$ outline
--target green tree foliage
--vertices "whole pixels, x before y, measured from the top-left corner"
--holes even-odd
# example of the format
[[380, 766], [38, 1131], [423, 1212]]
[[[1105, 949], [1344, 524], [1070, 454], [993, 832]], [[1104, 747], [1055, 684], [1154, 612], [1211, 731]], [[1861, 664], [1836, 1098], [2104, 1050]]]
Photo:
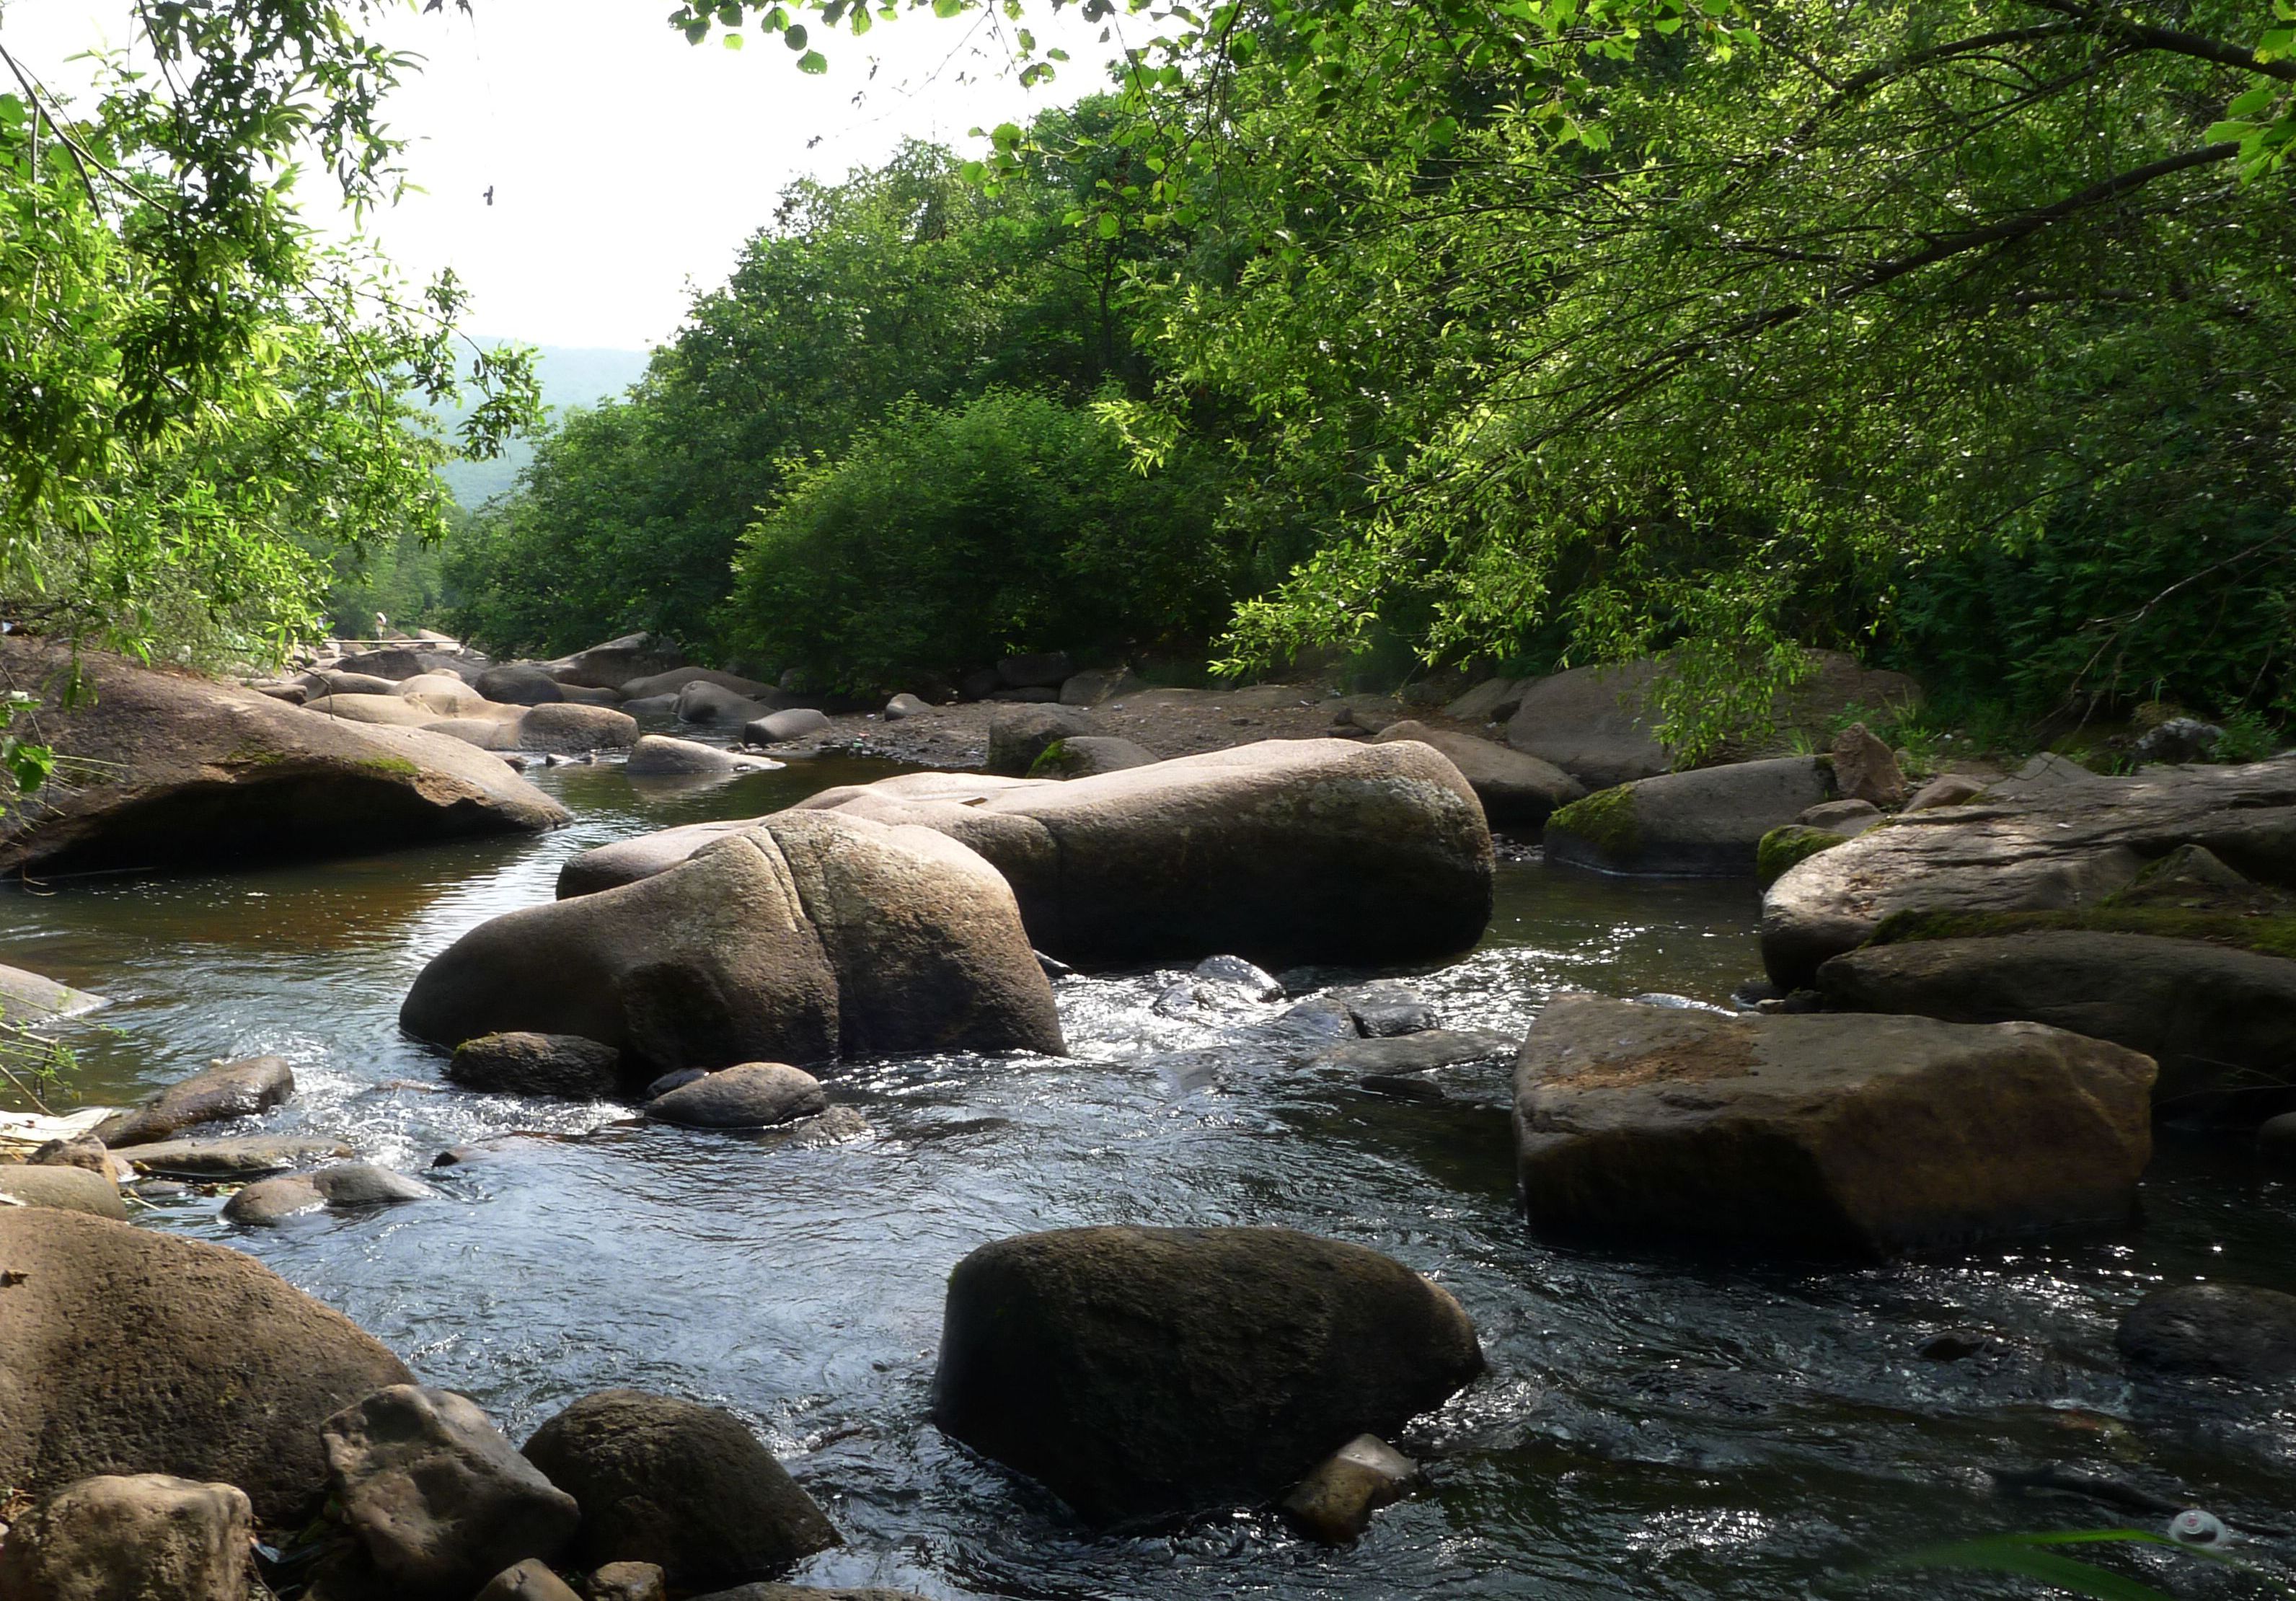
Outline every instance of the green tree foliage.
[[1038, 394], [998, 390], [947, 408], [906, 399], [840, 451], [792, 467], [781, 502], [743, 536], [728, 630], [736, 646], [758, 659], [800, 669], [819, 687], [881, 692], [1046, 643], [1088, 650], [1201, 639], [1223, 619], [1231, 596], [1226, 554], [1212, 532], [1216, 478], [1189, 467], [1144, 476], [1133, 471], [1123, 441], [1093, 413]]
[[[1090, 173], [1047, 160], [1028, 168], [993, 196], [968, 179], [946, 149], [911, 143], [882, 167], [791, 185], [772, 224], [750, 240], [729, 282], [702, 296], [627, 400], [570, 417], [538, 449], [518, 496], [481, 513], [447, 562], [462, 626], [499, 651], [563, 651], [636, 628], [665, 631], [703, 651], [723, 651], [718, 625], [741, 532], [779, 492], [787, 458], [836, 448], [906, 398], [936, 406], [1011, 385], [1081, 400], [1108, 383], [1144, 385], [1118, 292], [1149, 246], [1143, 237], [1079, 233], [1063, 220], [1092, 183]], [[1108, 111], [1090, 105], [1046, 116], [1047, 137], [1069, 142]]]

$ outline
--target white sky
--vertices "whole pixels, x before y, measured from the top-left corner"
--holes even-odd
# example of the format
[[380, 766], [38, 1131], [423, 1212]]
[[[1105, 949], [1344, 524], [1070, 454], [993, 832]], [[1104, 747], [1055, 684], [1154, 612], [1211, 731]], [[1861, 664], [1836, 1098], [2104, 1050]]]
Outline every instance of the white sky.
[[[906, 135], [971, 148], [966, 130], [1028, 116], [1103, 85], [1097, 25], [1051, 23], [1048, 8], [1030, 7], [1040, 43], [1062, 43], [1074, 56], [1052, 84], [1024, 91], [1007, 70], [1007, 47], [972, 14], [945, 21], [924, 11], [879, 25], [864, 39], [816, 28], [812, 43], [830, 58], [827, 75], [805, 77], [778, 37], [749, 32], [742, 50], [691, 45], [665, 24], [668, 0], [476, 0], [475, 14], [393, 17], [386, 37], [429, 63], [391, 104], [390, 126], [413, 143], [407, 168], [422, 192], [369, 221], [369, 230], [404, 268], [421, 276], [451, 265], [472, 294], [469, 331], [549, 344], [643, 349], [668, 336], [694, 290], [723, 282], [743, 240], [769, 220], [780, 189], [800, 174], [831, 177], [882, 160]], [[0, 0], [0, 39], [60, 89], [85, 78], [64, 62], [78, 51], [131, 40], [129, 0]], [[315, 216], [324, 209], [324, 177], [316, 170], [304, 178], [305, 201]]]

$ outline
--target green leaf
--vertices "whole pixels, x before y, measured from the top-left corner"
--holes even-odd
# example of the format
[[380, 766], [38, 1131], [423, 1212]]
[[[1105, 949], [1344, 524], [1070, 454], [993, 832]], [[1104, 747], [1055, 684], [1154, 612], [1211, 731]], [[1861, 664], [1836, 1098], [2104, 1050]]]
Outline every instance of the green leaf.
[[2234, 99], [2225, 109], [2226, 120], [2249, 119], [2268, 107], [2277, 96], [2279, 90], [2269, 85], [2253, 88]]
[[808, 45], [808, 31], [804, 24], [792, 24], [784, 30], [783, 37], [785, 46], [793, 53], [805, 51]]
[[1112, 241], [1120, 235], [1122, 225], [1120, 218], [1113, 212], [1103, 212], [1099, 218], [1098, 232], [1101, 238]]
[[800, 59], [798, 65], [800, 70], [809, 75], [822, 75], [827, 71], [828, 64], [825, 57], [817, 51], [809, 51]]

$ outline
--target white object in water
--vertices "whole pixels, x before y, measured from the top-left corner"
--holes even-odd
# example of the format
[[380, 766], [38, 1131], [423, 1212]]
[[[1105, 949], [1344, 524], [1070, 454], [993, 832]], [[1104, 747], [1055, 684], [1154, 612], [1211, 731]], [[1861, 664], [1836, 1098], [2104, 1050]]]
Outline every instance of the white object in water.
[[0, 1146], [15, 1145], [32, 1150], [54, 1139], [70, 1139], [90, 1132], [118, 1111], [110, 1107], [88, 1107], [61, 1116], [0, 1111]]
[[2181, 1545], [2204, 1548], [2219, 1546], [2227, 1542], [2229, 1537], [2225, 1524], [2214, 1515], [2200, 1508], [2189, 1508], [2177, 1514], [2169, 1523], [2167, 1532], [2171, 1540]]

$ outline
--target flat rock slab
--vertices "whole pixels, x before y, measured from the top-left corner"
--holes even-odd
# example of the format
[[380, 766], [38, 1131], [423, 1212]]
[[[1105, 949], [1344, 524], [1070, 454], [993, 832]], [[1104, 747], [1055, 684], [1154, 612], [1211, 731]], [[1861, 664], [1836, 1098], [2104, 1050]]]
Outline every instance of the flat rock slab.
[[54, 1209], [118, 1219], [125, 1219], [128, 1211], [116, 1185], [107, 1176], [74, 1165], [0, 1165], [0, 1205]]
[[130, 1147], [119, 1154], [139, 1171], [169, 1176], [208, 1178], [251, 1178], [353, 1155], [351, 1146], [333, 1139], [291, 1137], [249, 1137], [207, 1139], [173, 1139]]
[[[239, 686], [184, 674], [145, 669], [106, 653], [81, 651], [78, 668], [94, 692], [63, 711], [59, 689], [70, 659], [62, 647], [14, 635], [0, 636], [0, 666], [12, 682], [43, 692], [42, 733], [60, 755], [78, 759], [101, 776], [45, 784], [37, 804], [13, 809], [0, 819], [0, 872], [171, 867], [184, 865], [339, 856], [476, 835], [557, 827], [569, 814], [496, 758], [459, 741], [415, 727], [375, 727], [324, 716]], [[434, 716], [394, 697], [389, 702], [424, 722]]]
[[1870, 1256], [2062, 1227], [2126, 1223], [2151, 1149], [2151, 1059], [2116, 1046], [2025, 1022], [1980, 1027], [1911, 1017], [1808, 1015], [1744, 1017], [1569, 995], [1553, 1001], [1526, 1038], [1515, 1072], [1515, 1129], [1519, 1176], [1532, 1227], [1553, 1236], [1789, 1252]]
[[78, 1015], [109, 1004], [103, 997], [82, 991], [32, 972], [0, 965], [0, 1016], [13, 1022], [37, 1022]]
[[2070, 909], [2095, 904], [2130, 885], [2147, 862], [2189, 844], [2201, 846], [2249, 878], [2268, 885], [2296, 888], [2296, 758], [2239, 767], [2152, 768], [2128, 777], [2095, 776], [2055, 758], [2041, 758], [1970, 803], [1909, 813], [1798, 864], [1772, 884], [1764, 899], [1761, 943], [1768, 975], [1782, 989], [1807, 988], [1824, 960], [1865, 943], [1885, 919], [1899, 915], [1968, 916]]
[[2152, 1100], [2163, 1114], [2231, 1112], [2248, 1125], [2290, 1099], [2288, 1067], [2296, 1061], [2296, 961], [2196, 940], [2126, 933], [2067, 930], [1872, 945], [1831, 958], [1817, 970], [1816, 989], [1833, 1010], [1919, 1014], [1966, 1024], [2029, 1020], [2118, 1044], [2155, 1058], [2160, 1069]]
[[1310, 1059], [1316, 1066], [1328, 1066], [1363, 1075], [1391, 1075], [1418, 1073], [1512, 1056], [1521, 1043], [1513, 1036], [1491, 1030], [1472, 1029], [1455, 1030], [1438, 1029], [1399, 1037], [1344, 1040], [1315, 1049]]
[[105, 1121], [94, 1129], [94, 1136], [111, 1147], [132, 1146], [171, 1138], [185, 1129], [210, 1122], [255, 1115], [284, 1103], [294, 1094], [295, 1081], [291, 1063], [277, 1056], [259, 1056], [209, 1067], [159, 1092], [132, 1110]]

